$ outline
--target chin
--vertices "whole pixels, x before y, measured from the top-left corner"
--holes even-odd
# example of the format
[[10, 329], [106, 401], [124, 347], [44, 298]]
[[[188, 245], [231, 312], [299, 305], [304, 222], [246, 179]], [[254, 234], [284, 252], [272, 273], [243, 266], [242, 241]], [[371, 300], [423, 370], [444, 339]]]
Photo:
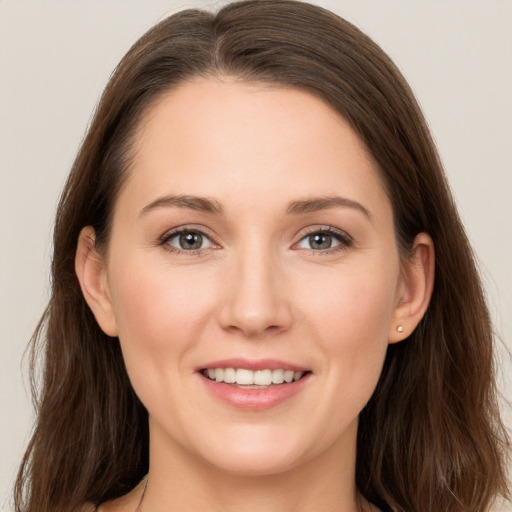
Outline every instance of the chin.
[[279, 453], [275, 449], [255, 452], [246, 451], [235, 453], [225, 454], [226, 456], [213, 460], [210, 458], [209, 462], [221, 471], [242, 477], [261, 477], [275, 475], [284, 473], [298, 467], [303, 459], [295, 454], [287, 454]]
[[305, 439], [301, 436], [296, 438], [286, 430], [284, 437], [281, 431], [277, 433], [271, 429], [259, 428], [261, 429], [250, 429], [242, 435], [228, 435], [222, 440], [218, 438], [214, 439], [203, 439], [206, 443], [196, 447], [202, 459], [209, 464], [223, 471], [245, 477], [274, 475], [292, 470], [313, 457], [315, 451], [321, 451], [320, 447], [314, 447], [310, 441]]

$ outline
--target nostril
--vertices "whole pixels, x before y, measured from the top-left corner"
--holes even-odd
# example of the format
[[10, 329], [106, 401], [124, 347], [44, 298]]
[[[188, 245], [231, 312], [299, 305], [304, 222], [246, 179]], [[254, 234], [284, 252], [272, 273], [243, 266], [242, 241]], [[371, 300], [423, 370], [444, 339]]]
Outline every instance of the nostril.
[[291, 324], [290, 299], [288, 295], [283, 293], [284, 286], [279, 287], [279, 279], [274, 278], [269, 268], [271, 264], [263, 265], [259, 262], [252, 261], [252, 265], [245, 261], [242, 269], [230, 278], [229, 284], [224, 285], [224, 301], [220, 304], [219, 315], [219, 323], [222, 328], [233, 333], [240, 333], [247, 337], [254, 337], [264, 333], [277, 333], [283, 330], [287, 330]]

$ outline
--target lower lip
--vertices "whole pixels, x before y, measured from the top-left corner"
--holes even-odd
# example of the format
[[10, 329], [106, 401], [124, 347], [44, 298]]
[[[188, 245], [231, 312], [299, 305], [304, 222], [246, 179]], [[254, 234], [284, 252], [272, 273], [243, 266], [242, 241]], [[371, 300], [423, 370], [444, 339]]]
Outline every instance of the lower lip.
[[275, 407], [300, 392], [305, 386], [311, 377], [311, 373], [304, 375], [300, 380], [290, 383], [277, 385], [264, 389], [255, 389], [239, 388], [229, 384], [214, 381], [206, 377], [199, 373], [198, 374], [209, 392], [217, 398], [231, 406], [241, 409], [252, 410], [266, 410]]

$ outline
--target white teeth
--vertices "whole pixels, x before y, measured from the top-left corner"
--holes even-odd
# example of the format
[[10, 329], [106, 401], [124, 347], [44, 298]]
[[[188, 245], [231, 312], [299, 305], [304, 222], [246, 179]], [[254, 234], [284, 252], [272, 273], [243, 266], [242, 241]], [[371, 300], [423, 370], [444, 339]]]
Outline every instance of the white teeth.
[[244, 385], [250, 385], [254, 384], [254, 372], [250, 370], [244, 369], [237, 369], [236, 372], [236, 376], [235, 381], [237, 384]]
[[236, 373], [235, 369], [231, 368], [227, 368], [225, 369], [224, 370], [224, 382], [227, 383], [235, 383], [236, 381]]
[[272, 370], [268, 369], [254, 371], [240, 368], [236, 369], [232, 368], [215, 368], [208, 369], [203, 372], [210, 380], [244, 386], [269, 386], [273, 384], [282, 384], [283, 382], [290, 383], [298, 380], [303, 377], [305, 372], [289, 370], [277, 369]]
[[259, 385], [268, 386], [272, 384], [272, 371], [270, 370], [260, 370], [254, 372], [254, 384]]
[[290, 370], [286, 370], [285, 372], [284, 370], [284, 381], [288, 383], [292, 382], [293, 380], [294, 372]]
[[284, 382], [284, 370], [280, 369], [274, 369], [272, 372], [272, 382], [275, 384], [280, 384]]

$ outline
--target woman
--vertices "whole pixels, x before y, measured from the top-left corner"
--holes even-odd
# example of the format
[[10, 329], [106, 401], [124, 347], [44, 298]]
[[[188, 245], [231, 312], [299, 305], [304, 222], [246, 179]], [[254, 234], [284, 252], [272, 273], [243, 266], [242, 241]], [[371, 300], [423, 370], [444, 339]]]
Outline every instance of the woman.
[[377, 46], [353, 26], [321, 8], [291, 1], [259, 0], [230, 4], [215, 14], [188, 10], [162, 21], [139, 40], [121, 62], [106, 89], [63, 193], [55, 226], [52, 299], [33, 340], [45, 343], [46, 364], [37, 425], [17, 481], [17, 510], [107, 511], [194, 510], [309, 510], [484, 511], [498, 495], [507, 495], [504, 461], [507, 439], [498, 414], [493, 377], [491, 328], [477, 272], [424, 119], [401, 74]]

